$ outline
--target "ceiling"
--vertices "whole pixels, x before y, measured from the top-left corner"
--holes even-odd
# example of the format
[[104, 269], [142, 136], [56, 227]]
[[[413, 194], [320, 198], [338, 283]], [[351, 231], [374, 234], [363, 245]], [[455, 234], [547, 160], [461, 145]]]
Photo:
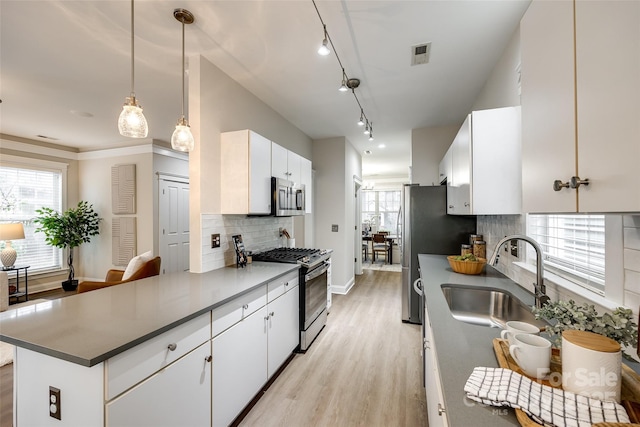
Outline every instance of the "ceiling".
[[[412, 128], [461, 124], [529, 4], [529, 0], [418, 1], [382, 0], [319, 0], [315, 1], [348, 77], [362, 80], [355, 92], [369, 120], [373, 122], [374, 142], [369, 141], [356, 124], [361, 112], [351, 92], [339, 93], [342, 72], [334, 54], [322, 57], [316, 53], [323, 37], [322, 25], [311, 0], [214, 1], [138, 0], [135, 4], [135, 94], [142, 105], [150, 127], [149, 138], [168, 142], [181, 112], [181, 24], [172, 17], [176, 7], [189, 9], [195, 16], [195, 23], [186, 27], [186, 55], [201, 54], [313, 139], [344, 136], [361, 152], [371, 150], [373, 154], [363, 156], [363, 176], [407, 176]], [[0, 38], [0, 133], [73, 147], [83, 151], [134, 144], [136, 140], [124, 138], [117, 132], [117, 119], [125, 97], [129, 95], [131, 79], [130, 2], [121, 0], [44, 1], [0, 0], [1, 31]], [[413, 45], [431, 41], [430, 63], [414, 66], [410, 64]]]

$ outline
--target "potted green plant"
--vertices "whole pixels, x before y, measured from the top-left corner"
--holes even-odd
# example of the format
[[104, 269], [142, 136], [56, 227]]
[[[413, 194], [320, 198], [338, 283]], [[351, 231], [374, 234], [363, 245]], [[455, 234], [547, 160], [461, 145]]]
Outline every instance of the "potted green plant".
[[633, 318], [632, 310], [621, 307], [616, 308], [613, 312], [598, 315], [594, 305], [585, 304], [579, 305], [574, 300], [564, 301], [548, 302], [541, 308], [532, 308], [537, 319], [543, 318], [552, 323], [545, 330], [554, 341], [556, 346], [560, 347], [562, 331], [570, 329], [587, 331], [599, 334], [615, 340], [623, 347], [636, 347], [638, 340], [638, 327]]
[[91, 237], [99, 234], [99, 224], [101, 219], [93, 209], [94, 206], [85, 201], [80, 201], [76, 208], [71, 208], [61, 213], [50, 208], [44, 207], [35, 211], [39, 216], [33, 220], [40, 226], [34, 231], [44, 233], [46, 237], [45, 242], [52, 246], [69, 250], [67, 262], [69, 269], [68, 280], [61, 283], [64, 291], [71, 291], [77, 288], [78, 281], [74, 279], [74, 273], [73, 260], [74, 248], [84, 243], [90, 242]]

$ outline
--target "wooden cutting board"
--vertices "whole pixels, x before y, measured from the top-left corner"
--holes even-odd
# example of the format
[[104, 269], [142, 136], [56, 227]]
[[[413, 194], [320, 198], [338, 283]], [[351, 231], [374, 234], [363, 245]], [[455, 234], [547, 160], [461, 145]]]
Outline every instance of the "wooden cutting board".
[[[621, 396], [622, 404], [626, 409], [631, 421], [635, 423], [640, 423], [640, 377], [630, 368], [626, 365], [622, 364], [621, 374], [622, 378]], [[507, 341], [499, 338], [494, 338], [493, 343], [494, 350], [499, 366], [502, 368], [510, 369], [528, 378], [541, 384], [553, 387], [561, 388], [561, 386], [556, 384], [552, 384], [546, 379], [540, 380], [526, 375], [511, 356], [509, 352], [509, 345]], [[515, 409], [517, 419], [521, 426], [526, 427], [539, 427], [541, 425], [532, 420], [525, 412], [519, 409]], [[557, 373], [561, 375], [562, 370], [559, 349], [553, 348], [550, 367], [553, 378], [553, 373]], [[635, 425], [633, 424], [611, 423], [600, 423], [593, 426], [602, 427], [614, 427], [619, 426], [630, 427]], [[561, 378], [561, 376], [555, 376], [555, 378]]]

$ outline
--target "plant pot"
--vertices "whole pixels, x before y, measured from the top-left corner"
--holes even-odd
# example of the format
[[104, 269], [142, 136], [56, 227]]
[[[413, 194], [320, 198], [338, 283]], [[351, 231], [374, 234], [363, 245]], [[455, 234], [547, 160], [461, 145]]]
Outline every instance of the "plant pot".
[[75, 291], [77, 288], [78, 284], [78, 280], [67, 280], [62, 282], [62, 287], [64, 291]]

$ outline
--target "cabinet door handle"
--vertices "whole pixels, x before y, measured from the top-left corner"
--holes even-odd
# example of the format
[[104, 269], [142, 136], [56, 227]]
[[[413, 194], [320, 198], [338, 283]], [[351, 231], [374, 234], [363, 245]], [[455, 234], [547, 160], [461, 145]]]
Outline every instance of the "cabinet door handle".
[[268, 315], [264, 317], [265, 320], [269, 320], [270, 316]]
[[275, 313], [276, 312], [271, 312], [270, 314], [269, 312], [269, 317], [274, 317]]
[[172, 343], [167, 346], [169, 347], [167, 347], [169, 351], [175, 351], [177, 347], [177, 344], [173, 343]]
[[439, 402], [438, 405], [438, 415], [441, 416], [445, 413], [446, 413], [445, 409]]
[[553, 184], [553, 190], [555, 191], [559, 191], [563, 188], [570, 188], [570, 183], [568, 182], [565, 183], [560, 180], [555, 180]]
[[470, 203], [469, 202], [465, 202], [464, 205], [465, 207], [469, 207], [470, 205]]
[[207, 355], [209, 356], [205, 357], [205, 362], [210, 363], [212, 361], [212, 357], [211, 355]]
[[449, 207], [448, 205], [449, 209], [454, 209], [454, 205], [449, 205]]
[[570, 180], [570, 186], [572, 189], [576, 189], [580, 187], [582, 185], [588, 186], [589, 184], [589, 180], [588, 178], [583, 180], [576, 176], [572, 176]]
[[243, 310], [247, 310], [249, 307], [249, 305], [247, 304], [245, 304], [242, 306]]

